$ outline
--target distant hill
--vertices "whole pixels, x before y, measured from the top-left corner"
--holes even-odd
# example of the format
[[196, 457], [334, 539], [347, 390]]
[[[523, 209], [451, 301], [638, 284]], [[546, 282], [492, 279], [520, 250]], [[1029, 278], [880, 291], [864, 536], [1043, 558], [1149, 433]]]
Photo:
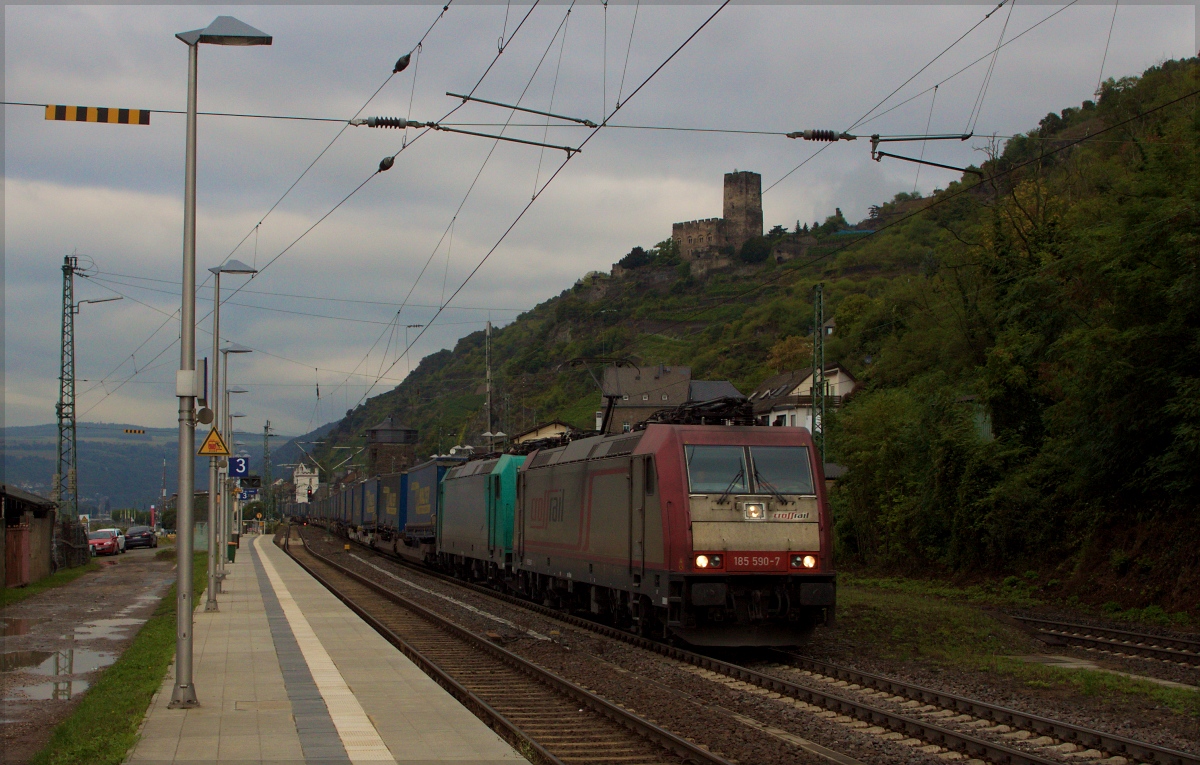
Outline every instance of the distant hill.
[[[178, 432], [176, 428], [147, 428], [134, 424], [90, 423], [82, 422], [77, 425], [79, 460], [79, 490], [83, 507], [97, 509], [146, 506], [157, 502], [161, 494], [164, 459], [167, 467], [167, 495], [174, 494], [178, 485], [177, 458]], [[45, 496], [50, 496], [57, 452], [57, 425], [42, 425], [4, 428], [4, 481]], [[262, 463], [262, 438], [260, 433], [239, 433], [237, 439], [245, 444], [238, 449], [250, 455], [252, 471], [259, 474]], [[197, 485], [207, 486], [207, 458], [196, 457]], [[296, 460], [282, 449], [272, 460], [273, 464]], [[126, 434], [125, 428], [145, 430], [145, 434]]]
[[[803, 352], [814, 327], [812, 287], [824, 283], [825, 318], [836, 319], [825, 349], [827, 363], [840, 363], [863, 384], [843, 409], [828, 414], [829, 458], [849, 468], [833, 493], [839, 563], [909, 574], [1003, 572], [1094, 604], [1200, 608], [1200, 342], [1200, 292], [1196, 255], [1200, 216], [1200, 123], [1195, 119], [1200, 59], [1162, 62], [1141, 75], [1103, 82], [1099, 97], [1065, 109], [990, 150], [979, 167], [925, 199], [904, 193], [873, 209], [872, 218], [852, 227], [837, 213], [818, 225], [776, 226], [767, 236], [712, 258], [710, 269], [683, 262], [671, 241], [629, 251], [612, 274], [593, 273], [492, 334], [493, 425], [510, 434], [554, 417], [587, 429], [601, 403], [594, 378], [607, 357], [690, 366], [695, 379], [728, 380], [747, 393], [774, 371], [809, 366]], [[486, 427], [484, 332], [475, 332], [423, 360], [401, 385], [360, 403], [329, 431], [319, 456], [332, 457], [331, 447], [362, 445], [366, 429], [389, 416], [418, 429], [420, 457], [465, 442], [478, 444]]]

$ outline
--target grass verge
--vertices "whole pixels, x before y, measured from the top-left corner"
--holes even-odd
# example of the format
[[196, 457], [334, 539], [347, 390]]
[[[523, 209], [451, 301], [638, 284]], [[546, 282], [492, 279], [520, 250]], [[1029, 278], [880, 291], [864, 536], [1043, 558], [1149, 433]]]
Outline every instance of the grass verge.
[[3, 588], [0, 592], [0, 608], [10, 606], [47, 590], [65, 585], [77, 579], [84, 574], [97, 570], [100, 566], [93, 560], [84, 565], [61, 570], [39, 581], [23, 587]]
[[[112, 666], [105, 670], [81, 700], [71, 715], [55, 728], [48, 743], [31, 761], [31, 765], [75, 765], [82, 762], [91, 765], [119, 765], [137, 740], [137, 731], [154, 694], [160, 687], [175, 650], [176, 588], [172, 586], [148, 621], [143, 625], [128, 648]], [[206, 553], [197, 553], [194, 562], [193, 589], [198, 601], [207, 580]]]
[[1046, 647], [1018, 628], [998, 619], [980, 606], [1008, 604], [1025, 597], [1019, 592], [1000, 592], [954, 587], [926, 581], [845, 577], [838, 582], [838, 630], [843, 640], [885, 658], [904, 661], [919, 659], [969, 670], [1007, 676], [1032, 688], [1054, 690], [1087, 697], [1108, 698], [1123, 695], [1149, 699], [1178, 713], [1200, 718], [1200, 693], [1182, 688], [1173, 688], [1104, 671], [1064, 668], [1023, 662], [1015, 656], [1045, 653]]

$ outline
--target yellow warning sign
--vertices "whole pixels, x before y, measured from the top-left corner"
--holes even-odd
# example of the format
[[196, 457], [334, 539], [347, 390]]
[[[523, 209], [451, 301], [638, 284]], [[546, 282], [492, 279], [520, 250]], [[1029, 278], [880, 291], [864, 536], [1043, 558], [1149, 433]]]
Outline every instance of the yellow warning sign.
[[226, 457], [230, 456], [230, 452], [228, 448], [215, 427], [214, 427], [205, 439], [198, 452], [198, 456], [207, 456]]

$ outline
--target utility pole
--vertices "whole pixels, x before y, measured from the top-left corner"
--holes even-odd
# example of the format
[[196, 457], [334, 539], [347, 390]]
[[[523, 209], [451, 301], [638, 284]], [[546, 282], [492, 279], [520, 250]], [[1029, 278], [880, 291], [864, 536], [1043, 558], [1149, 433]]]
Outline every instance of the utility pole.
[[814, 286], [813, 300], [814, 310], [813, 360], [811, 398], [811, 430], [815, 445], [823, 463], [826, 449], [824, 430], [825, 416], [825, 403], [827, 383], [825, 377], [823, 283], [819, 283]]
[[486, 429], [489, 441], [488, 447], [490, 453], [492, 450], [493, 442], [492, 427], [492, 388], [491, 381], [490, 348], [491, 325], [490, 320], [486, 322], [485, 337], [485, 354], [487, 406], [487, 425]]
[[265, 512], [264, 516], [270, 519], [273, 505], [271, 462], [269, 442], [270, 434], [270, 423], [267, 419], [264, 426], [262, 481], [261, 490], [263, 494]]
[[58, 505], [60, 515], [76, 520], [78, 515], [77, 454], [75, 391], [75, 366], [74, 317], [76, 308], [74, 302], [73, 277], [78, 268], [78, 258], [72, 255], [63, 258], [62, 320], [60, 347], [60, 394], [56, 409], [58, 425], [58, 439], [56, 471], [53, 478], [53, 499]]

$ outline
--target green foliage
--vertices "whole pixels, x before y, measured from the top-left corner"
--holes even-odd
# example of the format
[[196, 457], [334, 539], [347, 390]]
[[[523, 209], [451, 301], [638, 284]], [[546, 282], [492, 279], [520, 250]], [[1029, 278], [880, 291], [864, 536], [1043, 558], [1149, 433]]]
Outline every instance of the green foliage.
[[[1200, 187], [1200, 124], [1193, 99], [1161, 110], [1063, 152], [1046, 153], [1200, 88], [1200, 62], [1166, 61], [1137, 78], [1108, 81], [1099, 99], [1048, 117], [1035, 129], [994, 149], [983, 166], [986, 182], [970, 177], [927, 199], [901, 193], [878, 209], [888, 225], [869, 237], [833, 236], [849, 226], [840, 209], [810, 230], [818, 238], [805, 259], [693, 276], [672, 239], [626, 257], [641, 264], [623, 279], [590, 278], [493, 333], [494, 419], [507, 434], [557, 416], [587, 429], [601, 400], [590, 368], [563, 364], [577, 357], [635, 356], [640, 364], [690, 364], [695, 379], [728, 379], [746, 393], [773, 372], [767, 363], [778, 346], [776, 368], [801, 361], [779, 343], [812, 334], [811, 286], [819, 280], [838, 331], [826, 339], [826, 358], [841, 363], [859, 379], [860, 387], [830, 419], [828, 458], [850, 468], [832, 495], [840, 561], [889, 568], [967, 571], [982, 568], [1019, 577], [1009, 589], [1034, 592], [1037, 582], [1022, 575], [1077, 559], [1100, 532], [1164, 518], [1195, 518], [1200, 492]], [[483, 332], [424, 359], [402, 385], [357, 407], [329, 436], [330, 445], [361, 445], [363, 429], [391, 414], [419, 428], [422, 457], [483, 430]], [[1096, 558], [1105, 576], [1144, 579], [1166, 575], [1154, 552], [1129, 545], [1128, 560]], [[770, 236], [744, 246], [742, 261], [768, 261]]]
[[772, 240], [768, 237], [759, 236], [749, 239], [743, 243], [738, 253], [739, 258], [746, 263], [753, 264], [762, 263], [769, 257], [773, 244]]
[[[1130, 520], [1196, 513], [1200, 476], [1193, 468], [1200, 456], [1200, 273], [1197, 268], [1200, 188], [1200, 124], [1191, 105], [1181, 103], [1114, 132], [1107, 142], [1088, 143], [1000, 178], [899, 224], [858, 250], [853, 262], [878, 261], [884, 244], [918, 272], [838, 304], [837, 358], [873, 360], [861, 373], [865, 386], [832, 424], [833, 458], [850, 468], [836, 495], [841, 551], [867, 563], [894, 566], [917, 557], [954, 570], [980, 565], [1023, 572], [1027, 561], [1061, 561], [1099, 529]], [[1191, 91], [1200, 83], [1195, 60], [1157, 66], [1140, 79], [1108, 83], [1099, 102], [1047, 117], [1033, 137], [1055, 139], [1101, 128]], [[1046, 150], [1046, 140], [1013, 140], [988, 169], [994, 173]], [[1114, 550], [1109, 565], [1116, 576], [1150, 576], [1155, 561]], [[986, 421], [994, 439], [979, 428]]]
[[[33, 765], [71, 765], [75, 763], [116, 764], [124, 761], [128, 752], [138, 740], [138, 729], [155, 692], [159, 690], [175, 650], [175, 588], [173, 584], [149, 620], [140, 628], [132, 643], [115, 663], [105, 670], [69, 716], [55, 728], [48, 744], [32, 758]], [[207, 555], [197, 552], [194, 561], [193, 586], [197, 602], [204, 588], [207, 575]]]

